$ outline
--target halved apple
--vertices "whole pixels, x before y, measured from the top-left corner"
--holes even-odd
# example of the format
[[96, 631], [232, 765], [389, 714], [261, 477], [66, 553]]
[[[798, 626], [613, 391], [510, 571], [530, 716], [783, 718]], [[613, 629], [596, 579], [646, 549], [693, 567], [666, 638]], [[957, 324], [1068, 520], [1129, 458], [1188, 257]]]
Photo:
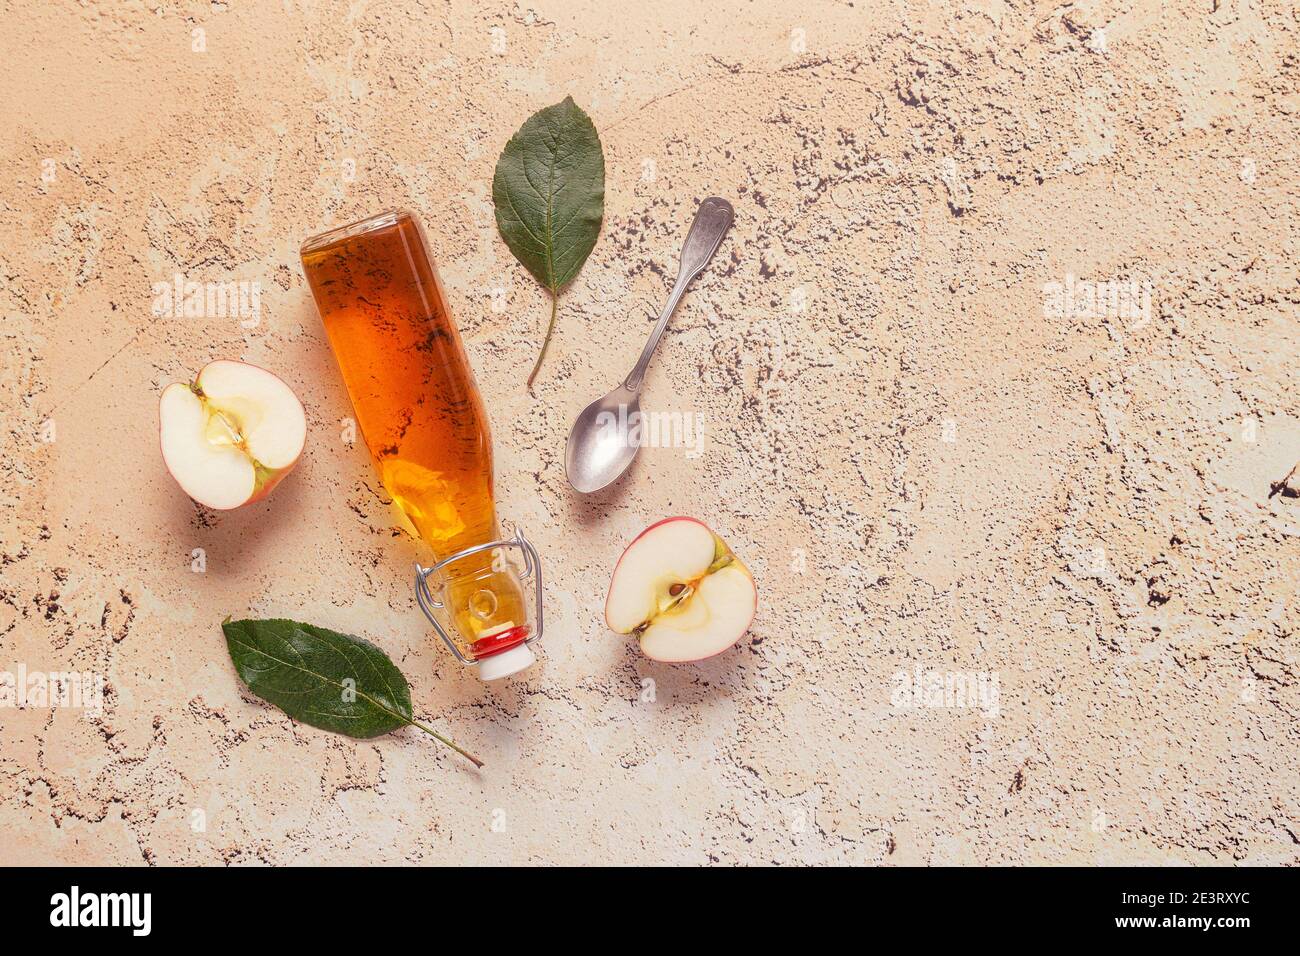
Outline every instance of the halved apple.
[[198, 503], [219, 510], [233, 509], [264, 497], [293, 469], [305, 445], [306, 421], [303, 405], [281, 378], [261, 368], [236, 361], [220, 360], [205, 365], [193, 383], [173, 383], [163, 390], [160, 401], [160, 445], [167, 469], [185, 492]]
[[756, 611], [757, 595], [754, 580], [746, 565], [705, 524], [693, 518], [679, 517], [662, 520], [646, 529], [627, 548], [614, 569], [606, 604], [606, 622], [611, 629], [620, 634], [637, 633], [642, 651], [652, 659], [664, 662], [689, 662], [711, 657], [733, 646], [747, 631]]

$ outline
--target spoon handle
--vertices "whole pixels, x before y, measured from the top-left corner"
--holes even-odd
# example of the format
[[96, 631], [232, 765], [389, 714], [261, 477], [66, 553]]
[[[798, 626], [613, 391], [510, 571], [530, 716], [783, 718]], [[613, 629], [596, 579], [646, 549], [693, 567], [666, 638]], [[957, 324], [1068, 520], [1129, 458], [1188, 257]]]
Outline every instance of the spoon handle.
[[733, 207], [724, 199], [710, 196], [701, 203], [684, 244], [680, 261], [678, 277], [665, 306], [635, 366], [624, 382], [624, 388], [631, 392], [639, 391], [650, 360], [671, 316], [690, 282], [703, 269], [717, 249], [734, 220]]

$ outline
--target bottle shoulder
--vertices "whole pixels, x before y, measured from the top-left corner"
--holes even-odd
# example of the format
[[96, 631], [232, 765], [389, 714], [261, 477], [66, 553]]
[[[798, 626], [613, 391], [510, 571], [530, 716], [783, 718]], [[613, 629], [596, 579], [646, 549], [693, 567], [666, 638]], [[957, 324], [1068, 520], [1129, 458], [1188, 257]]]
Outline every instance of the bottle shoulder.
[[404, 208], [393, 208], [344, 225], [327, 230], [308, 238], [300, 248], [300, 255], [305, 258], [370, 233], [396, 227], [405, 222], [415, 223], [414, 213]]

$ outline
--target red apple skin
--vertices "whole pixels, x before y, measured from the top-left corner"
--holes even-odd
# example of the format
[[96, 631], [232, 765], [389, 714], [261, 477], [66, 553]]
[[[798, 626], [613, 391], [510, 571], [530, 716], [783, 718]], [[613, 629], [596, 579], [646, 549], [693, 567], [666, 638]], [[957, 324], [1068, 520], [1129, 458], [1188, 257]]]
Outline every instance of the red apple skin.
[[[751, 611], [750, 618], [733, 643], [711, 654], [689, 661], [662, 661], [641, 650], [646, 657], [659, 663], [676, 664], [698, 663], [716, 657], [733, 649], [748, 632], [757, 611], [757, 586], [755, 581], [754, 605]], [[611, 576], [611, 594], [613, 580], [623, 559], [634, 544], [642, 537], [652, 530], [664, 524], [676, 521], [690, 521], [705, 527], [712, 535], [717, 536], [708, 525], [698, 519], [688, 516], [675, 516], [660, 520], [648, 526], [629, 543], [620, 557]], [[747, 565], [732, 552], [734, 562], [740, 564], [752, 581], [753, 576]], [[608, 627], [608, 605], [610, 593], [607, 593], [606, 608], [606, 622]]]
[[301, 451], [295, 460], [283, 468], [271, 473], [271, 477], [259, 488], [255, 488], [254, 493], [243, 504], [235, 507], [240, 507], [255, 503], [267, 497], [270, 493], [296, 466], [301, 457]]
[[690, 516], [675, 516], [660, 520], [648, 526], [633, 539], [624, 549], [611, 575], [611, 587], [607, 593], [607, 598], [605, 608], [606, 625], [609, 626], [608, 617], [608, 606], [610, 595], [612, 591], [612, 582], [624, 558], [633, 545], [650, 531], [666, 523], [677, 521], [689, 521], [699, 524], [712, 532], [704, 522]]
[[[262, 500], [297, 466], [305, 449], [305, 442], [297, 457], [286, 466], [271, 473], [271, 476], [260, 488], [256, 486], [252, 495], [242, 503], [231, 508], [222, 508], [212, 505], [190, 496], [168, 464], [166, 455], [162, 447], [161, 407], [162, 397], [160, 392], [158, 435], [159, 449], [166, 471], [179, 488], [196, 503], [203, 507], [218, 511], [231, 511]], [[197, 383], [203, 373], [208, 367], [221, 361], [237, 362], [260, 370], [284, 382], [282, 378], [270, 370], [252, 363], [226, 359], [209, 361], [194, 377], [193, 382]], [[284, 383], [302, 411], [305, 419], [305, 408], [291, 387]]]

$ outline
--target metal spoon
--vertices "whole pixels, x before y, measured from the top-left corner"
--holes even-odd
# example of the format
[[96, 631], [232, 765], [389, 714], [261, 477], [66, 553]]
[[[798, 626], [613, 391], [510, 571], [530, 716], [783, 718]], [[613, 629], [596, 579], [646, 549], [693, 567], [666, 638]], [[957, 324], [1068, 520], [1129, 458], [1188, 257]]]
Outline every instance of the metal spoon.
[[665, 306], [634, 368], [621, 385], [587, 407], [576, 420], [566, 445], [566, 471], [569, 482], [578, 492], [591, 493], [607, 487], [625, 472], [639, 451], [640, 442], [629, 440], [628, 430], [640, 419], [640, 391], [648, 364], [672, 314], [690, 282], [705, 266], [718, 247], [734, 219], [733, 207], [724, 199], [712, 197], [701, 202], [683, 247], [677, 280]]

